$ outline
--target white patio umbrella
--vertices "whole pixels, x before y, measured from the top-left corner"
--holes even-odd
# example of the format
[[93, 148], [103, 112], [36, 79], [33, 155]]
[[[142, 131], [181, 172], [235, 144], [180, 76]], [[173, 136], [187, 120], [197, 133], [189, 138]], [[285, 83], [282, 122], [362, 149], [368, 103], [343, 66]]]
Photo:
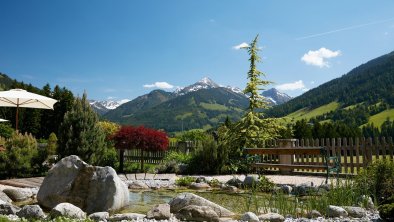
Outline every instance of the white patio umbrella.
[[26, 90], [20, 89], [10, 89], [12, 90], [4, 91], [0, 91], [0, 106], [5, 107], [16, 107], [16, 130], [18, 130], [18, 119], [19, 107], [26, 108], [50, 109], [53, 109], [53, 105], [57, 102], [57, 100], [47, 97], [33, 93], [27, 92]]
[[2, 119], [0, 117], [0, 122], [6, 122], [10, 120]]

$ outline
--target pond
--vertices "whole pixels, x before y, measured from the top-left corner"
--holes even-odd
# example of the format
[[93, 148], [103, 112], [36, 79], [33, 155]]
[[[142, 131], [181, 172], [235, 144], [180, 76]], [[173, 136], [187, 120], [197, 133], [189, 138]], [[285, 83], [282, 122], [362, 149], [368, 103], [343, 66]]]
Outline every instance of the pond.
[[[150, 190], [148, 191], [131, 191], [129, 195], [130, 205], [123, 209], [122, 209], [120, 213], [128, 213], [132, 212], [145, 214], [157, 204], [168, 203], [176, 196], [181, 193], [186, 192], [194, 193], [195, 194], [211, 201], [230, 210], [231, 211], [237, 213], [242, 213], [247, 211], [248, 201], [251, 195], [247, 193], [230, 193], [222, 191], [206, 191], [184, 190]], [[260, 199], [269, 195], [262, 193], [256, 195]]]

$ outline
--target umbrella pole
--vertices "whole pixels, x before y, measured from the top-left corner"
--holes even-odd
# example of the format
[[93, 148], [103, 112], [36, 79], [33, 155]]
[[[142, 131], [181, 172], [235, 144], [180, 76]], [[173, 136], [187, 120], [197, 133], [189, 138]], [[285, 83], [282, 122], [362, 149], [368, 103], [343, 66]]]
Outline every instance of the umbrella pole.
[[17, 105], [16, 112], [16, 127], [15, 125], [16, 129], [16, 132], [18, 132], [18, 122], [19, 108], [19, 100]]

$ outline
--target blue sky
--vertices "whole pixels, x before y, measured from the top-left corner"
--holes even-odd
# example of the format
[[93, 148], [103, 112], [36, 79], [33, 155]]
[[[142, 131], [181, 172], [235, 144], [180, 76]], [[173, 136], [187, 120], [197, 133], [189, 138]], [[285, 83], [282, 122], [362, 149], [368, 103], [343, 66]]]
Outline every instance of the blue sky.
[[53, 87], [57, 84], [72, 90], [77, 95], [81, 95], [85, 89], [90, 99], [132, 99], [158, 87], [170, 91], [176, 87], [189, 85], [207, 76], [220, 84], [244, 88], [247, 81], [246, 76], [249, 67], [247, 51], [235, 49], [241, 44], [251, 42], [256, 35], [260, 35], [261, 56], [263, 60], [259, 67], [274, 84], [268, 87], [276, 87], [292, 96], [296, 96], [327, 81], [341, 76], [353, 68], [374, 58], [394, 50], [394, 1], [333, 0], [329, 1], [276, 1], [188, 0], [146, 1], [54, 0], [22, 1], [18, 0], [0, 0], [0, 71], [15, 79], [41, 87], [48, 83]]

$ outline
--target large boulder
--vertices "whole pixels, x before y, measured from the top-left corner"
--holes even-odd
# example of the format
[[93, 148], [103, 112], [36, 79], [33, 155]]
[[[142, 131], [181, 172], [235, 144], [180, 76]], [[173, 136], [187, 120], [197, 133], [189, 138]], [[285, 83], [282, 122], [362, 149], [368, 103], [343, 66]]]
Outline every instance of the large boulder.
[[128, 204], [129, 191], [126, 185], [118, 176], [113, 168], [109, 167], [102, 167], [90, 165], [81, 160], [78, 156], [73, 155], [64, 158], [57, 163], [48, 173], [43, 182], [37, 194], [37, 200], [40, 205], [50, 209], [61, 203], [66, 202], [70, 203], [89, 213], [105, 211], [111, 211], [122, 208]]
[[216, 212], [219, 217], [230, 217], [234, 215], [234, 213], [223, 207], [201, 197], [191, 193], [181, 193], [169, 202], [170, 206], [171, 213], [177, 213], [183, 208], [187, 206], [193, 205], [202, 206], [207, 206], [211, 208]]

